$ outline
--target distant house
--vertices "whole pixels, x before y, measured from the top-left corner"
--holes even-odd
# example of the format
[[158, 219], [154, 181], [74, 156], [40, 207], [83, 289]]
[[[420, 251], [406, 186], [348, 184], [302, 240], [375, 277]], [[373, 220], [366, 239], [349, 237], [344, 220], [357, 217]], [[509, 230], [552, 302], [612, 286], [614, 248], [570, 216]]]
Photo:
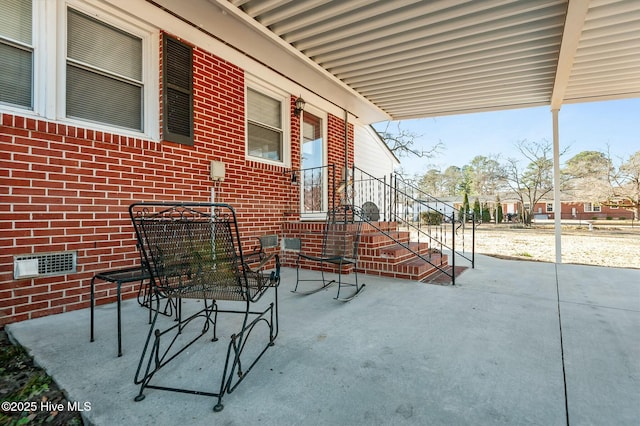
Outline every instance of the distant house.
[[[561, 219], [591, 220], [602, 219], [633, 219], [633, 212], [627, 209], [621, 208], [614, 203], [602, 203], [587, 201], [563, 201], [561, 203]], [[535, 204], [533, 211], [535, 215], [545, 216], [549, 219], [554, 219], [556, 216], [554, 209], [553, 201], [545, 200]]]
[[[244, 236], [281, 235], [283, 222], [298, 221], [327, 210], [334, 199], [330, 182], [344, 178], [344, 167], [360, 166], [373, 174], [389, 174], [399, 162], [370, 127], [340, 106], [350, 103], [340, 96], [358, 98], [327, 76], [316, 73], [312, 78], [325, 80], [329, 93], [317, 93], [298, 83], [303, 70], [298, 63], [283, 63], [281, 69], [272, 69], [233, 46], [234, 42], [209, 33], [156, 4], [142, 0], [56, 0], [0, 2], [0, 13], [6, 17], [0, 29], [0, 136], [2, 211], [0, 270], [0, 324], [88, 307], [88, 282], [97, 271], [135, 265], [139, 259], [127, 209], [131, 203], [150, 200], [226, 202], [236, 207]], [[234, 37], [259, 40], [269, 36], [237, 30]], [[97, 295], [102, 301], [115, 299], [115, 293], [104, 291]], [[303, 111], [296, 108], [300, 96], [306, 100]], [[213, 18], [221, 12], [210, 4]], [[122, 290], [130, 296], [134, 289], [130, 286]]]
[[[632, 211], [616, 205], [618, 203], [600, 203], [588, 201], [568, 200], [561, 200], [561, 219], [566, 220], [587, 220], [607, 219], [616, 220], [625, 219], [630, 220], [635, 217]], [[506, 194], [500, 194], [500, 204], [503, 215], [503, 221], [515, 220], [519, 220], [519, 215], [530, 206], [526, 204], [523, 206], [521, 202]], [[535, 204], [534, 208], [532, 211], [533, 219], [555, 219], [553, 200], [547, 200], [545, 199]], [[475, 199], [478, 198], [482, 207], [488, 208], [493, 221], [495, 220], [496, 196], [470, 196], [471, 209]], [[450, 197], [448, 202], [457, 209], [462, 208], [462, 197]]]

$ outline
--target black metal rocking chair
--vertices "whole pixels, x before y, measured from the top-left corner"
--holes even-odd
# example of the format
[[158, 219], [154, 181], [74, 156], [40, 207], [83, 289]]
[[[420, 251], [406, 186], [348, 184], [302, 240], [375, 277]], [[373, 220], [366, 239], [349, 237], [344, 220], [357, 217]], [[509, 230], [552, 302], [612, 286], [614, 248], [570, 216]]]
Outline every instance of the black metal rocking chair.
[[[362, 223], [362, 212], [353, 206], [340, 206], [328, 212], [326, 222], [323, 229], [321, 253], [314, 253], [310, 250], [302, 249], [298, 255], [296, 270], [296, 285], [293, 292], [303, 294], [313, 294], [330, 286], [337, 282], [339, 287], [335, 300], [349, 301], [359, 294], [366, 284], [358, 282], [358, 252]], [[313, 268], [313, 264], [319, 264], [321, 279], [301, 279], [300, 269]], [[337, 279], [327, 279], [325, 275], [326, 269], [337, 274]], [[341, 296], [341, 292], [345, 293], [342, 287], [350, 287], [354, 290], [347, 296]], [[354, 277], [352, 281], [345, 281], [343, 276], [351, 271]]]
[[[280, 280], [280, 263], [277, 255], [258, 256], [259, 264], [252, 269], [246, 261], [241, 245], [235, 212], [231, 206], [224, 204], [192, 203], [140, 203], [131, 205], [129, 209], [139, 243], [151, 277], [151, 295], [158, 308], [162, 297], [176, 301], [177, 312], [175, 321], [157, 316], [162, 309], [156, 309], [136, 372], [135, 383], [141, 386], [135, 401], [144, 400], [144, 390], [148, 388], [175, 391], [217, 397], [217, 402], [213, 409], [217, 412], [223, 410], [222, 397], [235, 389], [275, 340], [278, 333], [277, 290]], [[235, 325], [228, 344], [219, 347], [213, 343], [211, 349], [218, 348], [222, 354], [218, 359], [207, 354], [207, 362], [211, 368], [217, 363], [220, 369], [220, 382], [211, 391], [187, 389], [166, 385], [155, 376], [163, 369], [172, 370], [166, 366], [172, 361], [187, 358], [185, 351], [212, 329], [212, 342], [218, 341], [219, 314], [234, 314], [228, 324]], [[198, 299], [201, 305], [187, 314], [183, 312], [183, 299]], [[273, 299], [260, 301], [270, 288]], [[206, 347], [206, 340], [202, 346], [193, 346], [191, 353]], [[271, 272], [263, 271], [267, 264], [275, 266]], [[230, 301], [221, 307], [218, 301]]]

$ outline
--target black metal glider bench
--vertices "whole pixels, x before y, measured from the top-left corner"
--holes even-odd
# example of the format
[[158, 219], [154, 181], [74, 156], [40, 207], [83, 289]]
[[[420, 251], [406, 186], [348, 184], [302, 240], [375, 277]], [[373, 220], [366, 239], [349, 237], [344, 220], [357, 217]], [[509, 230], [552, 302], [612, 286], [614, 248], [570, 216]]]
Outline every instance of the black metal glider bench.
[[[161, 310], [156, 308], [136, 372], [135, 383], [141, 386], [135, 401], [142, 401], [145, 389], [158, 389], [217, 397], [214, 411], [222, 411], [222, 396], [233, 391], [276, 339], [278, 333], [277, 290], [280, 280], [280, 263], [277, 255], [258, 256], [258, 260], [250, 264], [242, 249], [235, 211], [231, 206], [224, 204], [196, 203], [138, 203], [130, 206], [129, 210], [144, 260], [148, 264], [151, 281], [151, 295], [158, 308], [162, 297], [175, 300], [178, 312], [175, 320], [157, 315]], [[174, 376], [173, 369], [194, 360], [189, 357], [204, 347], [207, 352], [204, 364], [182, 368], [195, 377], [186, 379], [193, 383], [201, 376], [216, 378], [208, 381], [210, 389], [186, 389], [165, 383]], [[228, 344], [217, 343], [219, 323], [231, 332]], [[183, 299], [195, 299], [197, 308], [185, 304]], [[210, 332], [210, 339], [200, 339]], [[273, 268], [268, 272], [264, 271], [267, 265]]]

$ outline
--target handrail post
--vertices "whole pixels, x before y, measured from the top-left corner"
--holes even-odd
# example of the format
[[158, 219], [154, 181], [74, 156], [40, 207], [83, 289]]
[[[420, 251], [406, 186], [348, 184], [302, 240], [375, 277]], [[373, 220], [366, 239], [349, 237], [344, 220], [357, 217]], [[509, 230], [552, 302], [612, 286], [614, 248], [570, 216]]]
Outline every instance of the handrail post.
[[475, 232], [476, 228], [475, 217], [472, 229], [472, 257], [471, 262], [472, 270], [475, 266]]
[[452, 285], [456, 286], [455, 285], [455, 257], [456, 253], [455, 246], [455, 212], [452, 212], [451, 216], [452, 232], [451, 254], [452, 262]]

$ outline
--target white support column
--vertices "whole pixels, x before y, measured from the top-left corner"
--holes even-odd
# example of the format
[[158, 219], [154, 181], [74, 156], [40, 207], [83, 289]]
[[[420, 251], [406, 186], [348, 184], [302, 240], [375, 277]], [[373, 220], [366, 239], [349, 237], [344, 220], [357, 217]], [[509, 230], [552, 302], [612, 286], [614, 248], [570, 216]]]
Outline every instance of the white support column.
[[557, 109], [552, 109], [553, 127], [553, 169], [554, 201], [553, 208], [554, 212], [555, 242], [555, 257], [558, 264], [562, 263], [561, 253], [561, 210], [560, 187], [560, 162], [558, 119], [559, 108]]

